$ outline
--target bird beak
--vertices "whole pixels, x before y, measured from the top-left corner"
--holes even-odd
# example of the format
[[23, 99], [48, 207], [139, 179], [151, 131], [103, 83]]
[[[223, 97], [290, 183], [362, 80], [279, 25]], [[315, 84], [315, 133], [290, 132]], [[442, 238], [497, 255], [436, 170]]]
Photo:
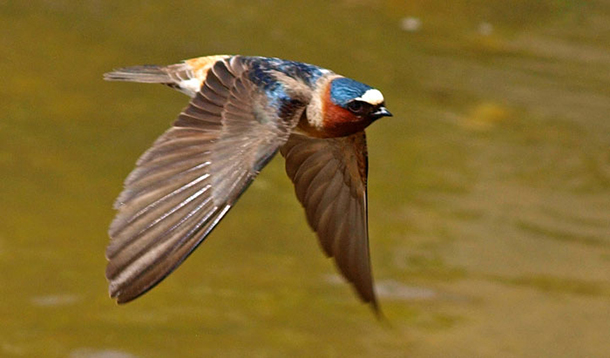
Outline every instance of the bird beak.
[[370, 114], [376, 119], [383, 117], [389, 117], [393, 116], [385, 107], [381, 106], [374, 112]]

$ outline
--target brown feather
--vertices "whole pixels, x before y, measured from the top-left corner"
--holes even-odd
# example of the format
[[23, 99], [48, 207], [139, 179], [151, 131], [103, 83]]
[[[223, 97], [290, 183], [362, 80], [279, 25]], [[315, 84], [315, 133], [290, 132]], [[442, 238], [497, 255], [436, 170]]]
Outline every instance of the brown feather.
[[366, 186], [367, 164], [366, 141], [364, 131], [346, 137], [332, 138], [312, 138], [297, 134], [293, 134], [281, 149], [281, 153], [286, 159], [286, 172], [295, 185], [295, 192], [305, 209], [309, 224], [317, 234], [321, 245], [327, 255], [333, 257], [341, 273], [353, 286], [363, 301], [370, 303], [377, 312], [378, 306], [373, 286], [368, 244], [367, 203], [367, 191]]
[[111, 240], [106, 253], [109, 262], [106, 271], [110, 294], [120, 303], [128, 302], [149, 290], [171, 273], [205, 238], [225, 215], [263, 167], [286, 141], [292, 128], [296, 125], [301, 113], [295, 113], [294, 119], [273, 117], [271, 110], [260, 113], [254, 110], [253, 103], [264, 104], [263, 94], [248, 80], [247, 67], [241, 57], [220, 57], [212, 64], [207, 60], [199, 62], [187, 61], [191, 65], [200, 65], [200, 72], [206, 69], [205, 74], [199, 73], [205, 80], [199, 92], [194, 95], [188, 107], [179, 115], [172, 128], [162, 135], [138, 161], [137, 166], [125, 181], [125, 188], [115, 203], [118, 212], [109, 230]]

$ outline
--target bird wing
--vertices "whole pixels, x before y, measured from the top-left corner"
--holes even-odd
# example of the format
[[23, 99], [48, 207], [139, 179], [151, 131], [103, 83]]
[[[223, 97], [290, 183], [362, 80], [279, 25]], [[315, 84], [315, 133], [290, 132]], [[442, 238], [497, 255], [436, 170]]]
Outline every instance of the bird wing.
[[282, 93], [285, 100], [269, 105], [269, 97], [249, 76], [249, 62], [238, 56], [218, 60], [210, 69], [200, 90], [170, 128], [139, 159], [136, 167], [126, 180], [124, 189], [115, 203], [117, 214], [109, 229], [111, 241], [105, 253], [109, 261], [106, 272], [110, 295], [120, 303], [128, 302], [152, 288], [175, 269], [205, 238], [225, 215], [256, 176], [286, 141], [306, 105], [301, 97]]
[[359, 132], [350, 136], [325, 139], [307, 137], [294, 133], [280, 151], [286, 159], [286, 171], [294, 184], [297, 197], [304, 207], [309, 224], [317, 234], [323, 250], [329, 257], [333, 257], [340, 271], [355, 288], [360, 297], [366, 302], [371, 303], [377, 311], [378, 307], [373, 287], [368, 244], [367, 199], [367, 171], [368, 167], [365, 132]]

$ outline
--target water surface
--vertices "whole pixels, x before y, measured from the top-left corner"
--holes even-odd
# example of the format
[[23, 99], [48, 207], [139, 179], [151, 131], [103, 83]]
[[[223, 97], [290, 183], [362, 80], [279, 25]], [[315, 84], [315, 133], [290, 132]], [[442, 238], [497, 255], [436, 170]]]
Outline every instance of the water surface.
[[[610, 6], [604, 1], [392, 1], [312, 1], [299, 4], [279, 1], [175, 2], [33, 0], [0, 2], [2, 85], [0, 89], [0, 198], [0, 356], [89, 357], [311, 356], [506, 357], [606, 357], [610, 355], [610, 69]], [[114, 67], [150, 63], [168, 64], [196, 56], [223, 53], [275, 56], [314, 63], [382, 89], [394, 117], [379, 121], [369, 129], [371, 251], [381, 304], [390, 325], [378, 322], [370, 310], [360, 303], [319, 250], [278, 158], [272, 162], [204, 245], [172, 276], [145, 296], [123, 307], [108, 299], [104, 272], [108, 225], [113, 216], [112, 203], [138, 156], [167, 128], [188, 99], [181, 94], [158, 86], [102, 82], [101, 75]]]

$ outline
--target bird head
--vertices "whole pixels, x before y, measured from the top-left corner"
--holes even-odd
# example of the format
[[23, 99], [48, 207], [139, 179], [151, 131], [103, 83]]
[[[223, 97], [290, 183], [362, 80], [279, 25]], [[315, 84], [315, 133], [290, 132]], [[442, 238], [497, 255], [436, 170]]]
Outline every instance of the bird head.
[[334, 135], [348, 135], [362, 130], [379, 118], [392, 115], [385, 107], [385, 101], [382, 93], [378, 90], [360, 82], [344, 77], [336, 77], [329, 82], [322, 103], [322, 125], [325, 131]]

